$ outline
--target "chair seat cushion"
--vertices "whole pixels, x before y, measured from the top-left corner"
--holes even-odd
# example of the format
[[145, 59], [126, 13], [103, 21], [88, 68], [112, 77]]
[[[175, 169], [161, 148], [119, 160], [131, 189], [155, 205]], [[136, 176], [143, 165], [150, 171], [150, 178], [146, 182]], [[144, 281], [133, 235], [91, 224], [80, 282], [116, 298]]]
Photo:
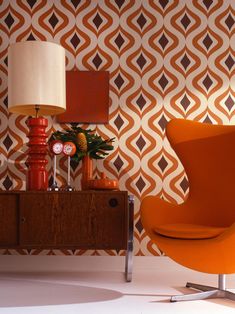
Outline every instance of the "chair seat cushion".
[[167, 237], [178, 239], [208, 239], [216, 237], [226, 230], [228, 228], [218, 227], [206, 226], [202, 225], [186, 224], [176, 223], [178, 224], [168, 224], [160, 225], [154, 228], [154, 232], [160, 235]]

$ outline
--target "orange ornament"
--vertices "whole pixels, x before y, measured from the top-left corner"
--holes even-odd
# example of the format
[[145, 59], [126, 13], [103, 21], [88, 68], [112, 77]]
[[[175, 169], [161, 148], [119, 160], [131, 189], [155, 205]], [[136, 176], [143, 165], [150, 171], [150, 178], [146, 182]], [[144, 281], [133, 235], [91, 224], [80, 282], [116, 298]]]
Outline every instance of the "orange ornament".
[[64, 142], [63, 151], [63, 153], [67, 156], [73, 156], [76, 152], [76, 146], [73, 142], [67, 141], [69, 142]]

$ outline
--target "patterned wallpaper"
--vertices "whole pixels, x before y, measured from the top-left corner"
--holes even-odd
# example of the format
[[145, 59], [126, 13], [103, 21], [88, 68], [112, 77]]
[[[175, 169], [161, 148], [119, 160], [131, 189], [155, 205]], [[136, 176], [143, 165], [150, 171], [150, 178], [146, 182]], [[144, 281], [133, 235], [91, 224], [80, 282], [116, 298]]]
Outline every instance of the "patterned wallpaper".
[[[106, 160], [95, 164], [95, 176], [104, 170], [109, 178], [118, 178], [121, 187], [135, 196], [135, 255], [159, 254], [158, 250], [147, 237], [141, 225], [139, 215], [139, 204], [141, 199], [148, 194], [156, 194], [172, 202], [182, 202], [186, 197], [188, 190], [187, 178], [175, 155], [169, 146], [164, 132], [167, 121], [176, 117], [218, 124], [235, 124], [235, 0], [229, 0], [50, 0], [0, 0], [0, 119], [0, 187], [5, 190], [18, 189], [25, 190], [25, 167], [27, 134], [26, 117], [7, 113], [7, 50], [10, 43], [29, 40], [49, 41], [61, 44], [66, 50], [67, 70], [106, 70], [110, 72], [110, 104], [108, 125], [88, 125], [101, 135], [116, 138], [115, 149]], [[35, 251], [26, 251], [2, 250], [2, 254], [124, 254], [124, 252], [108, 251]], [[72, 164], [72, 177], [74, 185], [78, 190], [80, 186], [81, 166]], [[65, 157], [59, 160], [60, 167], [59, 180], [60, 185], [65, 184], [67, 164]], [[48, 135], [52, 131], [64, 127], [57, 123], [55, 118], [49, 117]], [[52, 169], [49, 159], [48, 171]]]

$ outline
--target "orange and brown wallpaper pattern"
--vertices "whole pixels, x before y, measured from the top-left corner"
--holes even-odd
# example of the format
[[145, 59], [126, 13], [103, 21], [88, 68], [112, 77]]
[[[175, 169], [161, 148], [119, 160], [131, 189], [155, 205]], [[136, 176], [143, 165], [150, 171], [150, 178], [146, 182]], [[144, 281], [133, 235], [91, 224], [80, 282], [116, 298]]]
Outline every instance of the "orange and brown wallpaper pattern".
[[[115, 137], [115, 149], [104, 162], [96, 162], [94, 172], [98, 176], [101, 171], [105, 171], [108, 177], [118, 179], [122, 190], [127, 190], [135, 196], [134, 254], [138, 255], [159, 254], [158, 249], [152, 244], [141, 226], [139, 214], [140, 200], [148, 194], [156, 194], [172, 202], [183, 202], [188, 192], [187, 177], [168, 143], [164, 132], [167, 121], [176, 117], [218, 124], [235, 124], [235, 0], [64, 0], [1, 0], [0, 5], [0, 78], [1, 82], [0, 125], [0, 178], [1, 190], [25, 189], [25, 167], [27, 134], [26, 117], [7, 113], [7, 50], [10, 43], [29, 40], [49, 41], [61, 44], [66, 50], [67, 70], [105, 70], [110, 72], [110, 95], [109, 124], [84, 126], [94, 128], [101, 135], [107, 137]], [[107, 251], [43, 251], [33, 250], [29, 251], [2, 250], [1, 254], [96, 254], [123, 255], [125, 252]], [[59, 185], [65, 184], [67, 166], [66, 159], [61, 158], [59, 162]], [[72, 176], [74, 187], [80, 188], [80, 165], [72, 164]], [[57, 123], [55, 118], [49, 117], [48, 132], [65, 127]], [[47, 167], [51, 172], [51, 162]]]

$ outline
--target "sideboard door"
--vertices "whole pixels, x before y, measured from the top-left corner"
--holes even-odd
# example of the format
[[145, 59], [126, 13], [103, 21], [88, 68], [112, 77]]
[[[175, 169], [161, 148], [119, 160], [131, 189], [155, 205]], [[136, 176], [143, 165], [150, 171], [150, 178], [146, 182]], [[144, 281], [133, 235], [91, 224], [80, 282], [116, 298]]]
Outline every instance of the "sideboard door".
[[20, 222], [19, 231], [20, 245], [23, 247], [32, 246], [39, 247], [45, 246], [50, 246], [54, 245], [56, 241], [55, 226], [54, 222], [56, 218], [57, 212], [57, 201], [52, 195], [46, 194], [40, 194], [31, 192], [31, 193], [20, 194]]
[[20, 203], [20, 245], [26, 247], [60, 248], [64, 247], [68, 248], [73, 247], [85, 247], [87, 248], [94, 247], [94, 239], [89, 203], [90, 205], [90, 194], [88, 193], [53, 192], [47, 193], [32, 193], [21, 194]]
[[1, 193], [0, 196], [0, 246], [3, 247], [7, 247], [16, 246], [18, 243], [18, 198], [17, 194], [4, 193]]
[[128, 203], [127, 192], [122, 192], [108, 191], [106, 192], [83, 191], [79, 192], [36, 192], [24, 193], [20, 195], [20, 226], [19, 230], [20, 246], [27, 248], [61, 248], [100, 249], [126, 249], [127, 242], [128, 218]]

